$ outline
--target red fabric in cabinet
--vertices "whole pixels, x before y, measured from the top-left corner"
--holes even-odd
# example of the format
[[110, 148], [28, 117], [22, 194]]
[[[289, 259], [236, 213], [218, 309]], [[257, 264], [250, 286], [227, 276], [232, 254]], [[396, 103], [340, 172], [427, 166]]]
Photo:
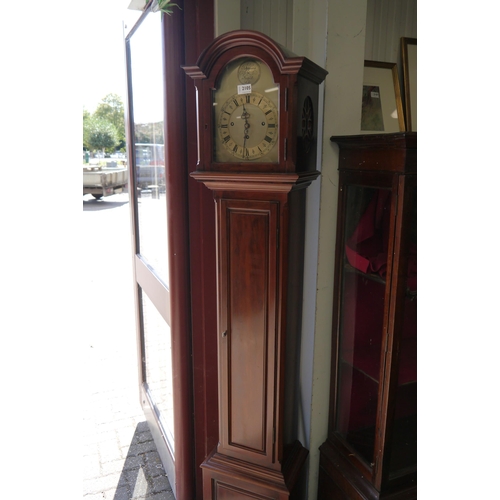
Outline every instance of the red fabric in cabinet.
[[[351, 430], [375, 425], [378, 385], [380, 377], [380, 369], [383, 353], [382, 348], [383, 318], [385, 290], [385, 284], [373, 280], [354, 271], [346, 271], [344, 275], [344, 296], [340, 353], [340, 373], [338, 429]], [[398, 383], [399, 387], [398, 391], [396, 416], [410, 415], [416, 412], [416, 379], [417, 375], [416, 334], [416, 319], [417, 307], [416, 298], [407, 297], [405, 303]]]
[[[387, 260], [391, 202], [391, 192], [387, 190], [377, 190], [361, 218], [356, 228], [347, 241], [345, 248], [346, 256], [350, 264], [356, 269], [366, 274], [375, 274], [385, 279], [387, 271]], [[408, 259], [408, 268], [407, 285], [409, 290], [415, 291], [417, 287], [417, 251], [416, 244], [410, 243]]]

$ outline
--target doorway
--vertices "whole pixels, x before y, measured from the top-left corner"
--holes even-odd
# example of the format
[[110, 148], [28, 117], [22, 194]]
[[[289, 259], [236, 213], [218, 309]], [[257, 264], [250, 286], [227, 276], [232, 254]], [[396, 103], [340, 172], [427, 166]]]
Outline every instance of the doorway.
[[127, 88], [128, 105], [127, 128], [127, 140], [130, 169], [129, 187], [131, 208], [131, 222], [133, 237], [133, 261], [140, 400], [157, 448], [175, 495], [181, 475], [178, 449], [190, 449], [191, 444], [185, 442], [185, 434], [177, 423], [190, 420], [190, 402], [189, 380], [190, 366], [182, 361], [185, 343], [179, 329], [174, 332], [171, 313], [172, 295], [171, 267], [179, 263], [171, 261], [173, 247], [183, 240], [186, 230], [179, 231], [170, 227], [170, 192], [172, 185], [167, 182], [168, 171], [172, 168], [165, 139], [165, 132], [169, 114], [166, 104], [166, 84], [163, 71], [171, 61], [166, 57], [163, 15], [153, 12], [148, 6], [126, 38]]

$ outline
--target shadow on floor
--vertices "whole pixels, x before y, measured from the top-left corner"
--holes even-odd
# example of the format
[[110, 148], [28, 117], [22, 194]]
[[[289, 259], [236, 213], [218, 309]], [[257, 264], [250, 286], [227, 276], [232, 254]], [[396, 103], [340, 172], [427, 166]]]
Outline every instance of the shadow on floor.
[[83, 199], [83, 211], [98, 211], [110, 209], [120, 207], [124, 205], [129, 203], [129, 201], [111, 201], [103, 199], [99, 200], [93, 199]]
[[144, 421], [137, 424], [129, 449], [113, 500], [151, 499], [160, 500], [175, 500], [170, 484], [166, 475], [147, 423], [148, 422]]

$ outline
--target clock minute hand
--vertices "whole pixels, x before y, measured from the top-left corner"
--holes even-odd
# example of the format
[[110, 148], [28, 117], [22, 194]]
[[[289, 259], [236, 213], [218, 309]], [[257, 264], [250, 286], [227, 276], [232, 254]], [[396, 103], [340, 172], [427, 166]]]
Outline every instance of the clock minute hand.
[[248, 129], [250, 128], [250, 124], [248, 122], [249, 114], [246, 110], [245, 105], [243, 105], [243, 112], [242, 116], [245, 120], [244, 129], [244, 139], [243, 148], [245, 148], [247, 138], [248, 139], [249, 138], [248, 133]]

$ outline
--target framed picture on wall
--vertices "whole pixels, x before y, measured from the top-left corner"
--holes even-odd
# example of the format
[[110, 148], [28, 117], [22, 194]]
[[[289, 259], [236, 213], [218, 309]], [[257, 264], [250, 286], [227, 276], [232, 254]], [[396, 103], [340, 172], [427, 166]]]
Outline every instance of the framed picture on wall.
[[366, 134], [369, 133], [391, 133], [405, 131], [405, 125], [397, 67], [397, 63], [390, 63], [364, 60], [364, 70], [362, 100], [361, 132]]
[[404, 93], [406, 121], [406, 126], [408, 131], [417, 131], [417, 39], [403, 37], [401, 40], [401, 50], [403, 70]]

